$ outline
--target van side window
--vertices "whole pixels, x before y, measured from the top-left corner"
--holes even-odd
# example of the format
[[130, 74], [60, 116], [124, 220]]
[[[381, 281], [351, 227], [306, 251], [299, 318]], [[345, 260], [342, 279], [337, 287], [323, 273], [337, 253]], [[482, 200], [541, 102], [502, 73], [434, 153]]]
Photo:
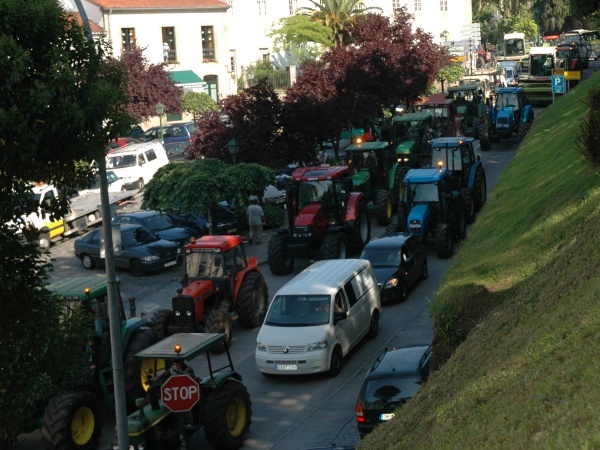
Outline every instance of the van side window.
[[350, 282], [355, 292], [357, 300], [359, 300], [376, 284], [371, 272], [368, 270], [364, 269], [354, 277]]
[[352, 285], [352, 281], [351, 281], [347, 283], [344, 287], [350, 306], [351, 307], [355, 305], [357, 301], [357, 299], [356, 294]]
[[145, 154], [148, 162], [155, 160], [157, 157], [155, 151], [152, 149], [145, 151]]
[[336, 293], [334, 304], [335, 312], [347, 312], [349, 308], [348, 307], [347, 303], [345, 301], [345, 294], [343, 289]]

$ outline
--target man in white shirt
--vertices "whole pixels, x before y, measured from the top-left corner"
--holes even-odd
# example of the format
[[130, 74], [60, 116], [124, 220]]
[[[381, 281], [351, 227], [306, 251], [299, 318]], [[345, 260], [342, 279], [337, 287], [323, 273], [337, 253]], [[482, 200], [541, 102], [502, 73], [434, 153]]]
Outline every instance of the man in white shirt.
[[257, 199], [252, 199], [251, 203], [248, 207], [247, 212], [247, 218], [249, 226], [249, 243], [261, 244], [261, 240], [262, 236], [263, 226], [265, 222], [265, 218], [264, 213], [262, 207], [258, 203]]

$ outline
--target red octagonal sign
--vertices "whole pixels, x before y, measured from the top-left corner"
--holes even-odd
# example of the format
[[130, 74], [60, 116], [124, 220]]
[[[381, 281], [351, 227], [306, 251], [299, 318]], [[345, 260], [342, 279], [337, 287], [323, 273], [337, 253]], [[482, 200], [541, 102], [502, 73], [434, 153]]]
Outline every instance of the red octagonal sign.
[[162, 403], [174, 412], [181, 412], [188, 411], [199, 401], [200, 395], [198, 383], [190, 377], [186, 375], [171, 375], [161, 388]]

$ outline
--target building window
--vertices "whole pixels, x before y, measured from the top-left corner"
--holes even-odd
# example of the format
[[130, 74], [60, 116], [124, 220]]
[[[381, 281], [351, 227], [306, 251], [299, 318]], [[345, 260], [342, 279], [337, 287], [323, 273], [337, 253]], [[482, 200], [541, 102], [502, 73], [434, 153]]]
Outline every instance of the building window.
[[268, 62], [270, 61], [270, 56], [269, 49], [267, 48], [260, 48], [259, 50], [259, 54], [260, 54], [263, 61]]
[[175, 34], [174, 27], [163, 27], [162, 30], [163, 54], [163, 60], [166, 62], [177, 61], [176, 48]]
[[289, 15], [291, 16], [295, 15], [298, 7], [297, 6], [297, 0], [289, 0]]
[[135, 45], [135, 29], [133, 28], [123, 28], [121, 29], [122, 39], [122, 47], [123, 51], [128, 51], [132, 49]]
[[267, 14], [267, 9], [266, 0], [257, 0], [258, 10], [258, 15], [261, 16], [266, 16]]
[[402, 5], [400, 0], [392, 0], [392, 9], [394, 12], [394, 13], [400, 9]]
[[216, 60], [215, 55], [214, 30], [213, 26], [201, 26], [202, 51], [203, 62], [213, 62]]
[[447, 0], [440, 0], [440, 11], [448, 11], [448, 5]]
[[237, 73], [236, 72], [236, 60], [235, 56], [236, 56], [235, 50], [230, 50], [230, 54], [229, 69], [228, 71], [233, 74]]
[[421, 0], [414, 0], [414, 10], [417, 11], [421, 11]]

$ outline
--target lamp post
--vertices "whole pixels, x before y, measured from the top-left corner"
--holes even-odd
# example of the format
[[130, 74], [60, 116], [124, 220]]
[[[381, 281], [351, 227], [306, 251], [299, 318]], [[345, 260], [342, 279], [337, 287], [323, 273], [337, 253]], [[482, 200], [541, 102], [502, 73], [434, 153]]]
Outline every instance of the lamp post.
[[234, 166], [236, 163], [236, 158], [238, 154], [240, 149], [240, 145], [236, 138], [232, 138], [228, 143], [228, 148], [232, 158]]
[[253, 69], [248, 69], [247, 73], [248, 83], [248, 87], [250, 87], [251, 83], [254, 78], [255, 73]]
[[155, 110], [157, 114], [159, 117], [159, 133], [160, 133], [159, 137], [162, 143], [163, 137], [162, 116], [164, 112], [165, 108], [165, 106], [160, 102], [158, 102], [155, 106]]

